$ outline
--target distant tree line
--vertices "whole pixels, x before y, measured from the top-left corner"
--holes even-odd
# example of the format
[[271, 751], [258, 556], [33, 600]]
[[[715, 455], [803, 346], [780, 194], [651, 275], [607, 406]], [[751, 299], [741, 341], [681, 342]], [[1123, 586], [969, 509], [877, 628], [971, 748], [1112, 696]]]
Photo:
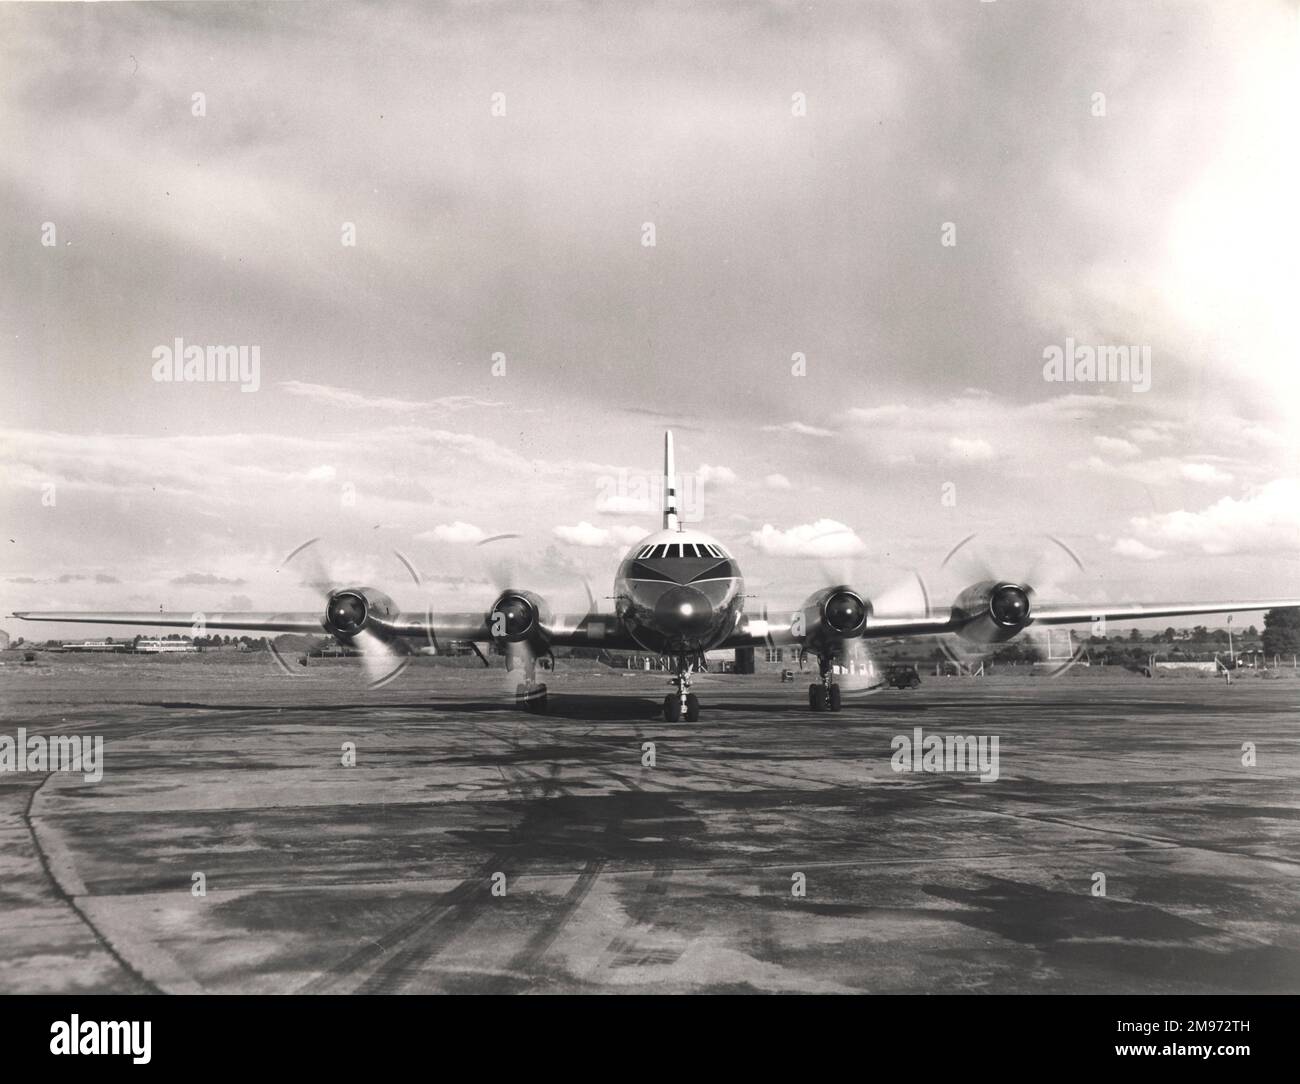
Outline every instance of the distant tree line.
[[[237, 637], [215, 634], [208, 636], [193, 637], [177, 633], [171, 633], [164, 635], [138, 634], [128, 639], [116, 640], [111, 636], [102, 637], [103, 642], [107, 644], [121, 643], [128, 644], [134, 650], [141, 640], [160, 640], [189, 642], [199, 649], [229, 648], [242, 646], [250, 650], [265, 648], [268, 637], [243, 635]], [[63, 646], [68, 641], [57, 639], [49, 639], [33, 646], [49, 648]], [[21, 646], [26, 642], [22, 636], [14, 642], [14, 647]]]
[[1281, 656], [1300, 654], [1300, 607], [1293, 607], [1268, 611], [1264, 617], [1263, 650], [1266, 656]]

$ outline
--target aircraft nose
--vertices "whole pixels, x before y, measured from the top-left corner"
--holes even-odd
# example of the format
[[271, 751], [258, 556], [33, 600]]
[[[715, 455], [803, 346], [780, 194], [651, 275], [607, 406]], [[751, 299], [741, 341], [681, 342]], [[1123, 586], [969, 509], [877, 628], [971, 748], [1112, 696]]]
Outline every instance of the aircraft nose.
[[701, 635], [706, 631], [712, 619], [713, 614], [711, 602], [699, 589], [686, 585], [680, 585], [664, 593], [657, 602], [655, 608], [656, 623], [662, 628], [687, 637]]

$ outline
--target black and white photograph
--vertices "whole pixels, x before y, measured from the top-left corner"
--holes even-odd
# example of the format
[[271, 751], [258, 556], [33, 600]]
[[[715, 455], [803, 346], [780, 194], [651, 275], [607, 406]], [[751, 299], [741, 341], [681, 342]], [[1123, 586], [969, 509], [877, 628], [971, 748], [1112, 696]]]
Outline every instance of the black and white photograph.
[[1001, 1017], [1096, 996], [1149, 998], [1085, 1035], [1106, 1060], [1251, 1060], [1250, 999], [1300, 994], [1300, 127], [1300, 6], [1292, 0], [1081, 0], [236, 2], [0, 3], [0, 546], [0, 992], [46, 1005], [38, 1050], [162, 1065], [162, 1002], [261, 1016], [283, 1003], [357, 1007], [376, 994], [424, 1019], [484, 995], [638, 996], [875, 995], [856, 1014], [996, 1004]]

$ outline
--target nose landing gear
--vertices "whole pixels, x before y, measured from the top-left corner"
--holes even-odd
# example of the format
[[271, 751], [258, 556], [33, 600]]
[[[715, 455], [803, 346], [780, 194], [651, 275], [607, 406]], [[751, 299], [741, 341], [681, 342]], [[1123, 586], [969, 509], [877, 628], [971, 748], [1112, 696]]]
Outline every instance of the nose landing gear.
[[809, 684], [809, 706], [812, 711], [817, 712], [825, 711], [834, 712], [840, 711], [842, 702], [840, 685], [834, 681], [832, 656], [825, 654], [819, 656], [819, 682]]
[[698, 697], [693, 694], [687, 694], [683, 696], [678, 693], [670, 693], [665, 697], [663, 707], [663, 714], [666, 721], [675, 722], [684, 720], [690, 722], [699, 720], [700, 706]]
[[676, 691], [665, 696], [663, 704], [663, 714], [665, 721], [672, 722], [684, 721], [693, 722], [699, 720], [700, 704], [697, 696], [689, 691], [694, 661], [680, 655], [676, 663], [672, 680]]

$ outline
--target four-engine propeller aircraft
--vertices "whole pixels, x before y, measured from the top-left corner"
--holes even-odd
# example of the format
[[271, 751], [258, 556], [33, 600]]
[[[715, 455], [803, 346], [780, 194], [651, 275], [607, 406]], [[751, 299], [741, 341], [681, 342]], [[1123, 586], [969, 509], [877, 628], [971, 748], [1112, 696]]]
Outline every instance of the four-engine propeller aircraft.
[[[814, 711], [841, 709], [840, 687], [834, 680], [834, 664], [856, 640], [951, 633], [979, 647], [1003, 642], [1034, 626], [1298, 607], [1300, 599], [1146, 604], [1037, 605], [1031, 583], [986, 578], [962, 590], [947, 612], [885, 617], [874, 615], [870, 600], [848, 584], [833, 584], [814, 591], [799, 609], [776, 620], [745, 613], [744, 581], [736, 558], [718, 540], [682, 524], [677, 502], [671, 431], [665, 436], [663, 528], [633, 545], [619, 567], [614, 584], [615, 613], [556, 614], [539, 594], [511, 584], [485, 611], [403, 614], [388, 594], [370, 587], [330, 588], [323, 613], [238, 613], [204, 617], [205, 629], [253, 632], [327, 634], [370, 657], [408, 653], [410, 641], [423, 640], [435, 647], [453, 642], [491, 643], [506, 656], [508, 670], [523, 670], [516, 699], [531, 710], [545, 710], [547, 687], [536, 682], [536, 659], [561, 646], [638, 650], [656, 653], [671, 661], [674, 691], [665, 697], [662, 713], [667, 721], [698, 720], [701, 705], [690, 689], [692, 673], [703, 669], [707, 650], [789, 645], [818, 658], [820, 680], [809, 687], [809, 707]], [[24, 620], [169, 627], [192, 627], [195, 615], [175, 612], [16, 612]]]

